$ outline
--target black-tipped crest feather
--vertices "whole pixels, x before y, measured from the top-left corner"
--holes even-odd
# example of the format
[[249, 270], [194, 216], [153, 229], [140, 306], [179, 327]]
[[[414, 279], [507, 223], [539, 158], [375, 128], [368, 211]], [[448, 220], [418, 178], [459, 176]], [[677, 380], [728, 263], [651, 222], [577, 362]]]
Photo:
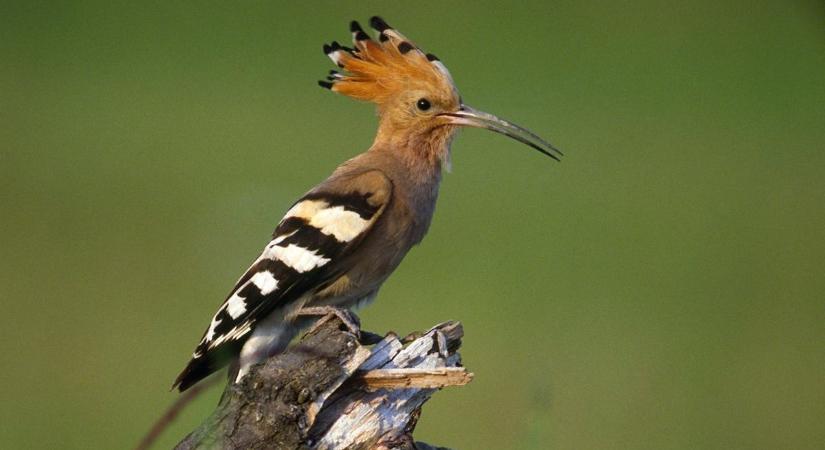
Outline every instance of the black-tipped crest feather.
[[386, 30], [391, 28], [381, 17], [377, 16], [373, 16], [370, 20], [370, 26], [376, 30], [382, 32]]

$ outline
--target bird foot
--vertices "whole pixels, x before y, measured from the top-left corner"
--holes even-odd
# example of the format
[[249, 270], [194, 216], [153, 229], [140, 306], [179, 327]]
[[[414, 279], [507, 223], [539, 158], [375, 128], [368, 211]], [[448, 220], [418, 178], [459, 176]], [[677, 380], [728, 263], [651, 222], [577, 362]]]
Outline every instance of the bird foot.
[[331, 306], [318, 306], [314, 307], [306, 307], [299, 310], [294, 314], [297, 316], [316, 316], [321, 318], [305, 333], [309, 335], [333, 317], [337, 317], [352, 334], [361, 339], [360, 321], [356, 315], [347, 309], [344, 309]]
[[382, 341], [385, 337], [379, 334], [367, 331], [361, 330], [359, 337], [359, 344], [366, 346], [377, 344], [377, 343]]

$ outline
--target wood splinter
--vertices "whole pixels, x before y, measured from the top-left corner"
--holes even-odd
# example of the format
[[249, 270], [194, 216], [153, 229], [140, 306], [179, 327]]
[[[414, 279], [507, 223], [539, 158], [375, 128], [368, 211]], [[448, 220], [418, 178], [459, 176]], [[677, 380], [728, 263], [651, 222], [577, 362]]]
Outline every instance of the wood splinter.
[[436, 389], [451, 386], [459, 386], [468, 384], [474, 376], [462, 367], [452, 367], [437, 369], [384, 369], [372, 370], [356, 374], [355, 381], [363, 383], [364, 387], [371, 390], [380, 389], [423, 388]]

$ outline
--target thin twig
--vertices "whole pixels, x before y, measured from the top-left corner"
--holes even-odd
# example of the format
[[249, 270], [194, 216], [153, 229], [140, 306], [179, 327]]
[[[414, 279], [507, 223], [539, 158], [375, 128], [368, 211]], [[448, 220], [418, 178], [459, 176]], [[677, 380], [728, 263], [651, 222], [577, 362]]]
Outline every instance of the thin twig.
[[148, 450], [162, 433], [175, 419], [178, 415], [187, 405], [204, 391], [219, 383], [223, 378], [219, 373], [196, 384], [180, 395], [177, 399], [153, 425], [134, 450]]

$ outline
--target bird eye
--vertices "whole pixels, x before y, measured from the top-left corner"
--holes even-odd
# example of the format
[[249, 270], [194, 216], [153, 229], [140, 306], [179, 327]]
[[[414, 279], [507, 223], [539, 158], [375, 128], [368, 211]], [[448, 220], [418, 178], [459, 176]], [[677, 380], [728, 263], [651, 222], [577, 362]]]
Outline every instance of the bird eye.
[[430, 102], [425, 98], [422, 98], [417, 101], [416, 105], [419, 110], [423, 111], [427, 111], [431, 106]]

